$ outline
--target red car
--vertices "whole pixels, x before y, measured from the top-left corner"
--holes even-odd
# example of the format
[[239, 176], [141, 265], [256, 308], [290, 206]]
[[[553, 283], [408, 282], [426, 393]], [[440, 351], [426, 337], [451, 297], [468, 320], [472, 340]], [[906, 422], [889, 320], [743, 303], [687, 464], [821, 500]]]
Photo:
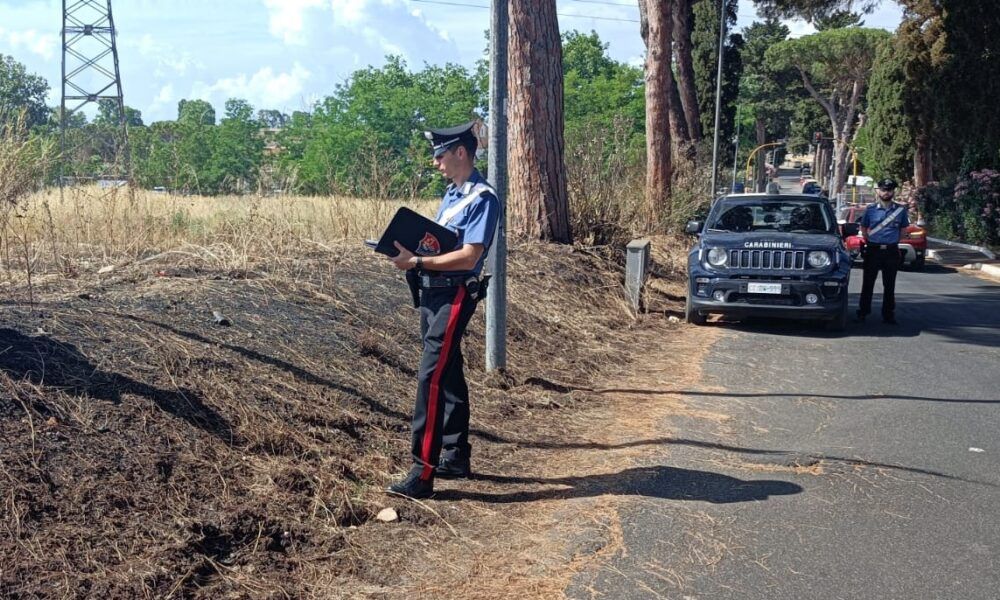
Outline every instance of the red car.
[[[838, 213], [838, 222], [845, 245], [853, 261], [861, 261], [861, 250], [865, 243], [860, 233], [860, 222], [867, 205], [849, 205], [841, 208]], [[899, 245], [899, 249], [903, 260], [902, 265], [911, 267], [915, 269], [922, 269], [925, 263], [927, 246], [926, 229], [916, 224], [911, 224], [904, 229]]]

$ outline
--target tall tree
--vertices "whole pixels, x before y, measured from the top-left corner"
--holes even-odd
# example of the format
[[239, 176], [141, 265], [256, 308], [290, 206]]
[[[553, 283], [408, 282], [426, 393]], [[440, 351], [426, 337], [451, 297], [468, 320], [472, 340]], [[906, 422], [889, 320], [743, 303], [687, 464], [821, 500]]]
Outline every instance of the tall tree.
[[[110, 99], [103, 99], [99, 102], [98, 113], [95, 118], [94, 122], [103, 125], [118, 125], [118, 114], [117, 101]], [[143, 123], [141, 111], [125, 105], [124, 109], [126, 126], [131, 127], [142, 127]]]
[[[742, 61], [745, 66], [742, 78], [739, 100], [741, 108], [753, 115], [753, 130], [757, 146], [788, 136], [788, 129], [794, 112], [795, 104], [805, 93], [798, 79], [798, 75], [793, 69], [771, 70], [763, 57], [770, 47], [787, 39], [789, 32], [788, 28], [775, 19], [770, 19], [763, 22], [754, 22], [744, 30], [745, 44], [742, 50]], [[765, 171], [759, 170], [759, 176], [763, 177]]]
[[670, 116], [672, 99], [671, 90], [673, 79], [672, 60], [672, 33], [673, 27], [672, 0], [640, 0], [643, 25], [642, 31], [647, 50], [645, 67], [646, 87], [646, 138], [647, 158], [645, 200], [645, 214], [648, 225], [657, 225], [668, 213], [671, 187], [672, 167], [672, 158]]
[[[811, 22], [839, 11], [852, 11], [857, 10], [865, 14], [869, 13], [881, 4], [883, 0], [752, 0], [762, 16], [766, 18], [801, 18]], [[901, 0], [905, 2], [910, 0]]]
[[691, 0], [674, 0], [673, 15], [673, 23], [674, 59], [677, 73], [676, 82], [690, 140], [696, 143], [702, 139], [702, 132], [698, 100], [696, 79], [694, 70], [692, 37], [694, 20]]
[[995, 108], [1000, 94], [1000, 15], [995, 2], [977, 2], [958, 0], [907, 0], [915, 4], [914, 10], [924, 14], [936, 5], [941, 7], [942, 34], [930, 49], [932, 65], [937, 73], [933, 97], [935, 102], [934, 147], [935, 160], [948, 176], [986, 168], [1000, 168], [1000, 112]]
[[779, 43], [766, 52], [765, 59], [772, 69], [778, 70], [793, 67], [798, 71], [805, 87], [813, 98], [823, 107], [829, 117], [834, 140], [834, 174], [830, 189], [838, 194], [846, 181], [848, 148], [854, 140], [858, 125], [858, 116], [862, 109], [868, 82], [878, 46], [890, 37], [889, 33], [881, 29], [848, 28], [830, 30]]
[[596, 123], [609, 127], [616, 122], [620, 123], [623, 117], [636, 124], [634, 133], [641, 134], [644, 116], [643, 77], [642, 70], [613, 60], [607, 54], [608, 45], [601, 41], [597, 33], [584, 34], [574, 31], [563, 33], [564, 115], [567, 133], [572, 129]]
[[[727, 31], [732, 31], [737, 19], [737, 0], [695, 0], [692, 8], [694, 19], [692, 39], [693, 43], [693, 62], [702, 132], [706, 138], [711, 138], [714, 132], [715, 104], [718, 59], [720, 2], [725, 2], [725, 18]], [[723, 47], [723, 72], [720, 126], [720, 140], [732, 140], [739, 85], [743, 69], [740, 53], [743, 43], [742, 35], [733, 33], [729, 35]], [[728, 152], [729, 144], [722, 144], [723, 151]]]
[[225, 104], [225, 114], [219, 126], [215, 128], [213, 150], [208, 172], [209, 186], [216, 190], [241, 192], [249, 190], [257, 180], [263, 153], [264, 141], [260, 134], [260, 124], [254, 117], [253, 107], [243, 99], [229, 99]]
[[49, 110], [45, 103], [49, 87], [45, 79], [39, 76], [29, 73], [24, 66], [11, 57], [0, 54], [0, 117], [16, 118], [21, 111], [25, 111], [27, 122], [23, 124], [28, 128], [45, 124], [49, 115]]
[[563, 243], [572, 243], [564, 159], [563, 74], [561, 38], [558, 25], [555, 0], [510, 0], [509, 75], [509, 182], [508, 201], [511, 231], [525, 237]]
[[897, 39], [882, 45], [877, 53], [868, 94], [868, 107], [866, 124], [858, 137], [859, 146], [863, 148], [864, 161], [870, 172], [880, 176], [890, 176], [900, 180], [910, 180], [913, 163], [913, 124], [906, 110], [906, 69], [907, 57]]
[[189, 100], [183, 99], [178, 102], [178, 122], [189, 124], [214, 125], [216, 121], [216, 115], [215, 110], [209, 102], [199, 99]]
[[813, 26], [819, 31], [856, 26], [863, 26], [864, 22], [860, 13], [838, 9], [825, 14], [819, 14], [814, 17], [812, 21]]

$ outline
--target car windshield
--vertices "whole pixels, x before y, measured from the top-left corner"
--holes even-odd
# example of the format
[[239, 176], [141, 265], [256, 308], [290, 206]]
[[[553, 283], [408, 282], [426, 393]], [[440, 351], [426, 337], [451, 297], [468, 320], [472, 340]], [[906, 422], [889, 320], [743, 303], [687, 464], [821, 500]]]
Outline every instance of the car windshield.
[[841, 207], [838, 213], [838, 220], [842, 222], [852, 223], [859, 223], [864, 213], [864, 210], [851, 206]]
[[832, 231], [833, 227], [831, 216], [819, 203], [793, 200], [763, 199], [756, 202], [743, 201], [721, 205], [708, 225], [709, 229], [716, 231], [737, 232], [772, 231], [810, 233], [827, 233]]

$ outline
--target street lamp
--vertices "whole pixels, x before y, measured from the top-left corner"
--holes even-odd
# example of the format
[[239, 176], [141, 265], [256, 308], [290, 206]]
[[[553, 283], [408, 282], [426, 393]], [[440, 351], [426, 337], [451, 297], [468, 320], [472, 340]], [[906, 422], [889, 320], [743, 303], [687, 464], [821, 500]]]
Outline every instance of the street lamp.
[[723, 67], [723, 61], [724, 39], [726, 29], [725, 14], [726, 0], [719, 0], [720, 4], [720, 15], [719, 26], [720, 28], [718, 50], [717, 73], [716, 98], [712, 163], [711, 174], [712, 198], [716, 197], [717, 174], [718, 160], [719, 132], [721, 111], [721, 91]]
[[857, 204], [858, 171], [858, 151], [859, 149], [863, 150], [863, 147], [855, 147], [848, 144], [848, 147], [851, 149], [853, 157], [853, 179], [852, 200], [852, 204]]
[[751, 163], [756, 153], [761, 149], [770, 147], [781, 146], [787, 143], [783, 140], [775, 142], [763, 144], [753, 149], [748, 156], [746, 166], [746, 180], [749, 181], [751, 177]]

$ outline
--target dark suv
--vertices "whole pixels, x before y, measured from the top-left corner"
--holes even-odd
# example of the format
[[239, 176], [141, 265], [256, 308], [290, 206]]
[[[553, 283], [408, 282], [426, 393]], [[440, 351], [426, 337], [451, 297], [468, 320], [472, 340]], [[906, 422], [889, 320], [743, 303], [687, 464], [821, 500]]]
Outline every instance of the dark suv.
[[699, 235], [698, 242], [689, 253], [686, 317], [689, 323], [703, 324], [708, 314], [716, 313], [738, 318], [756, 316], [826, 320], [830, 329], [841, 330], [846, 326], [848, 310], [848, 286], [851, 269], [851, 260], [844, 247], [832, 209], [826, 198], [806, 195], [781, 195], [747, 194], [724, 196], [714, 203], [705, 222], [693, 221], [688, 223], [686, 232]]

